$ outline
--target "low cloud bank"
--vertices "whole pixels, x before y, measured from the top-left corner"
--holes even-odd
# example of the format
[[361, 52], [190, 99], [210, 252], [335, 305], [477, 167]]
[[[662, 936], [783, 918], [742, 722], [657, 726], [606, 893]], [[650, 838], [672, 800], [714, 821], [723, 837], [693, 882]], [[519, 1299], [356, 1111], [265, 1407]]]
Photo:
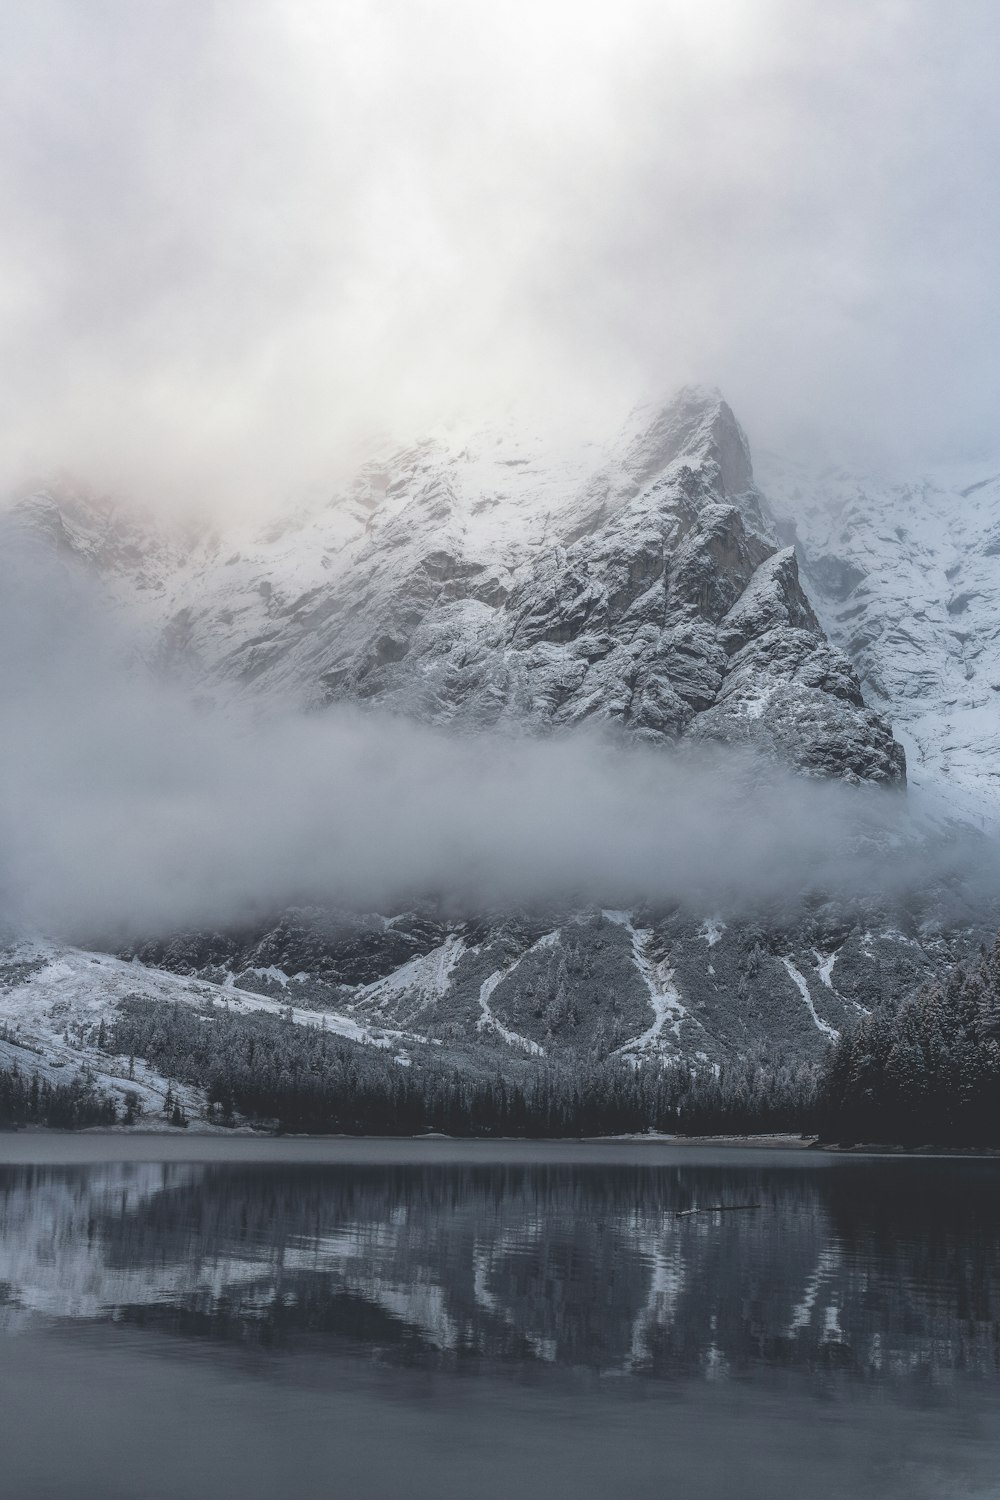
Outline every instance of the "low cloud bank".
[[64, 588], [53, 608], [51, 583], [21, 566], [0, 610], [0, 902], [19, 923], [80, 938], [152, 934], [257, 920], [295, 903], [389, 910], [424, 897], [458, 912], [553, 902], [593, 902], [607, 906], [683, 902], [705, 911], [788, 907], [819, 891], [850, 899], [913, 900], [948, 914], [990, 907], [1000, 891], [996, 843], [976, 835], [918, 828], [903, 795], [797, 779], [737, 754], [700, 748], [674, 754], [617, 744], [595, 733], [536, 739], [454, 735], [354, 710], [256, 721], [235, 710], [198, 710], [181, 688], [155, 683], [128, 663], [113, 632], [99, 624], [83, 596]]

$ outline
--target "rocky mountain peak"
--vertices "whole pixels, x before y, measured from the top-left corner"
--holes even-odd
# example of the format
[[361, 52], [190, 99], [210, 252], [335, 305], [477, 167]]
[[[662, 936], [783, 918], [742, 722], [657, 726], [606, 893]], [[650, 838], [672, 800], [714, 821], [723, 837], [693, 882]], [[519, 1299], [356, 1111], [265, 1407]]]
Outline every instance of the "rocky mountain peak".
[[801, 584], [793, 551], [780, 550], [755, 486], [747, 439], [719, 391], [687, 385], [666, 403], [637, 410], [617, 443], [592, 458], [592, 470], [560, 469], [511, 432], [488, 444], [417, 444], [362, 472], [365, 506], [354, 489], [294, 525], [259, 532], [250, 546], [225, 543], [186, 556], [163, 531], [112, 509], [38, 497], [34, 521], [57, 548], [107, 580], [117, 607], [133, 608], [153, 663], [172, 663], [213, 692], [312, 710], [339, 701], [361, 702], [430, 723], [542, 733], [592, 720], [609, 722], [629, 737], [660, 744], [696, 737], [748, 745], [812, 772], [878, 782], [902, 781], [905, 762], [887, 721], [866, 708], [854, 668], [825, 638]]
[[714, 463], [718, 468], [720, 492], [727, 497], [741, 495], [752, 488], [754, 481], [748, 441], [731, 408], [716, 388], [693, 384], [684, 386], [665, 403], [645, 403], [634, 410], [626, 426], [635, 433], [626, 450], [625, 465], [640, 485], [649, 481], [658, 472], [679, 460], [695, 464]]

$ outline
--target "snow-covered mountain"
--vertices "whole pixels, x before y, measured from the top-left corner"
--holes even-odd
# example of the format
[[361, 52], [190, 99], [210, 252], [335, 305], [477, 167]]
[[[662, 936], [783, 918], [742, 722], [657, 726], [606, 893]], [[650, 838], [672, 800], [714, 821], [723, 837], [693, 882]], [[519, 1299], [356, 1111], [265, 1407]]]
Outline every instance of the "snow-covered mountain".
[[719, 394], [689, 387], [664, 409], [640, 408], [607, 451], [558, 460], [539, 445], [494, 431], [447, 442], [443, 436], [363, 466], [348, 492], [242, 542], [210, 536], [188, 544], [159, 534], [137, 545], [132, 519], [118, 537], [114, 515], [47, 495], [24, 500], [14, 514], [95, 571], [128, 615], [153, 664], [192, 673], [212, 690], [308, 709], [351, 699], [439, 725], [538, 732], [595, 718], [619, 724], [632, 736], [669, 744], [683, 737], [751, 744], [802, 768], [884, 784], [903, 780], [905, 759], [885, 717], [866, 708], [853, 666], [825, 637], [802, 589], [793, 548], [782, 548], [754, 480], [746, 438]]
[[[149, 668], [187, 680], [217, 702], [250, 702], [266, 712], [319, 711], [336, 702], [367, 705], [461, 732], [540, 734], [597, 720], [649, 745], [720, 743], [746, 746], [808, 774], [903, 788], [907, 762], [892, 723], [901, 724], [921, 793], [969, 817], [987, 817], [998, 785], [989, 759], [1000, 729], [1000, 664], [990, 611], [1000, 539], [1000, 477], [969, 482], [961, 493], [934, 483], [880, 485], [769, 460], [765, 485], [756, 483], [745, 433], [718, 392], [688, 387], [666, 406], [640, 408], [610, 445], [580, 444], [569, 454], [513, 426], [437, 433], [420, 444], [370, 458], [344, 490], [264, 528], [239, 534], [179, 533], [69, 492], [41, 491], [14, 504], [7, 525], [97, 584]], [[828, 903], [782, 926], [677, 910], [490, 913], [473, 922], [430, 911], [362, 915], [313, 911], [279, 914], [241, 933], [185, 935], [136, 945], [132, 962], [330, 1009], [365, 1031], [377, 1027], [535, 1055], [564, 1051], [713, 1060], [760, 1044], [815, 1056], [838, 1030], [888, 991], [905, 992], [981, 935], [943, 930], [936, 913]]]
[[[361, 1023], [329, 1007], [298, 1009], [292, 1002], [295, 992], [280, 1001], [256, 989], [246, 990], [229, 981], [224, 986], [37, 938], [8, 942], [0, 953], [0, 1067], [16, 1067], [53, 1083], [68, 1081], [77, 1069], [84, 1068], [102, 1093], [112, 1097], [121, 1109], [126, 1096], [133, 1093], [148, 1123], [161, 1117], [169, 1089], [184, 1110], [197, 1119], [203, 1102], [201, 1091], [162, 1076], [141, 1059], [110, 1054], [102, 1034], [122, 1000], [139, 998], [163, 1005], [191, 1007], [202, 1014], [220, 1008], [233, 1015], [276, 1014], [297, 1025], [321, 1027], [331, 1035], [386, 1050], [408, 1062], [407, 1047], [427, 1045], [426, 1038], [394, 1029]], [[251, 983], [262, 976], [246, 974]]]

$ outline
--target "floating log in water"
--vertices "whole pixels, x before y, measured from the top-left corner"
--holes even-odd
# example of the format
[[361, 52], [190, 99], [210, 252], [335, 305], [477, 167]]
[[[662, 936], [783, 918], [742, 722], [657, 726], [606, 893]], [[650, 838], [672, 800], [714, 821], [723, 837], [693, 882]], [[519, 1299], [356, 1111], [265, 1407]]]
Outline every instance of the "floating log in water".
[[748, 1211], [758, 1209], [762, 1206], [758, 1203], [747, 1204], [727, 1205], [718, 1204], [702, 1208], [697, 1207], [684, 1210], [675, 1211], [677, 1217], [687, 1216], [702, 1213], [708, 1213], [732, 1211]]

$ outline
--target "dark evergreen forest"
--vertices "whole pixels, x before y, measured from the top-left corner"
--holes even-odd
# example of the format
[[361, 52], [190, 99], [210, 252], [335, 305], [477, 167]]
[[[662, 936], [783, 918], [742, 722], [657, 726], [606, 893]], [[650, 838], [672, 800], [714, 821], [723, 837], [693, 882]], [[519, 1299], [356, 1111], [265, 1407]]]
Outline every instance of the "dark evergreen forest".
[[287, 1131], [395, 1134], [434, 1130], [457, 1135], [567, 1136], [623, 1133], [650, 1129], [694, 1133], [796, 1130], [808, 1112], [817, 1081], [811, 1067], [746, 1060], [726, 1066], [719, 1075], [609, 1061], [580, 1067], [521, 1063], [516, 1069], [500, 1053], [493, 1069], [481, 1065], [477, 1074], [436, 1059], [431, 1049], [404, 1067], [390, 1053], [349, 1042], [320, 1029], [300, 1027], [272, 1015], [236, 1016], [213, 1011], [211, 1019], [192, 1009], [126, 1001], [105, 1042], [109, 1051], [144, 1057], [169, 1077], [205, 1088], [214, 1113], [221, 1121], [241, 1116], [272, 1122]]
[[74, 1129], [87, 1126], [113, 1124], [118, 1119], [114, 1102], [101, 1095], [88, 1080], [81, 1076], [64, 1083], [54, 1084], [39, 1078], [37, 1073], [28, 1074], [14, 1067], [6, 1070], [0, 1069], [0, 1125], [44, 1125], [57, 1128]]
[[[898, 1006], [882, 1005], [834, 1044], [821, 1065], [756, 1057], [734, 1060], [718, 1069], [634, 1064], [620, 1060], [542, 1064], [500, 1053], [471, 1069], [429, 1047], [405, 1064], [390, 1053], [270, 1014], [244, 1015], [129, 999], [92, 1040], [111, 1055], [145, 1059], [167, 1078], [206, 1090], [209, 1118], [226, 1125], [243, 1119], [289, 1133], [406, 1134], [435, 1131], [457, 1136], [574, 1137], [656, 1131], [692, 1135], [802, 1132], [831, 1143], [1000, 1145], [1000, 942], [969, 970], [960, 969]], [[0, 1124], [76, 1127], [115, 1122], [117, 1111], [86, 1077], [55, 1085], [14, 1068], [0, 1071]], [[167, 1118], [183, 1126], [184, 1114], [168, 1100]], [[126, 1104], [125, 1122], [136, 1119], [135, 1099]]]
[[943, 983], [929, 986], [898, 1007], [882, 1006], [834, 1044], [822, 1070], [815, 1103], [815, 1118], [823, 1140], [842, 1142], [960, 1145], [1000, 1145], [1000, 941], [970, 969], [956, 967]]

